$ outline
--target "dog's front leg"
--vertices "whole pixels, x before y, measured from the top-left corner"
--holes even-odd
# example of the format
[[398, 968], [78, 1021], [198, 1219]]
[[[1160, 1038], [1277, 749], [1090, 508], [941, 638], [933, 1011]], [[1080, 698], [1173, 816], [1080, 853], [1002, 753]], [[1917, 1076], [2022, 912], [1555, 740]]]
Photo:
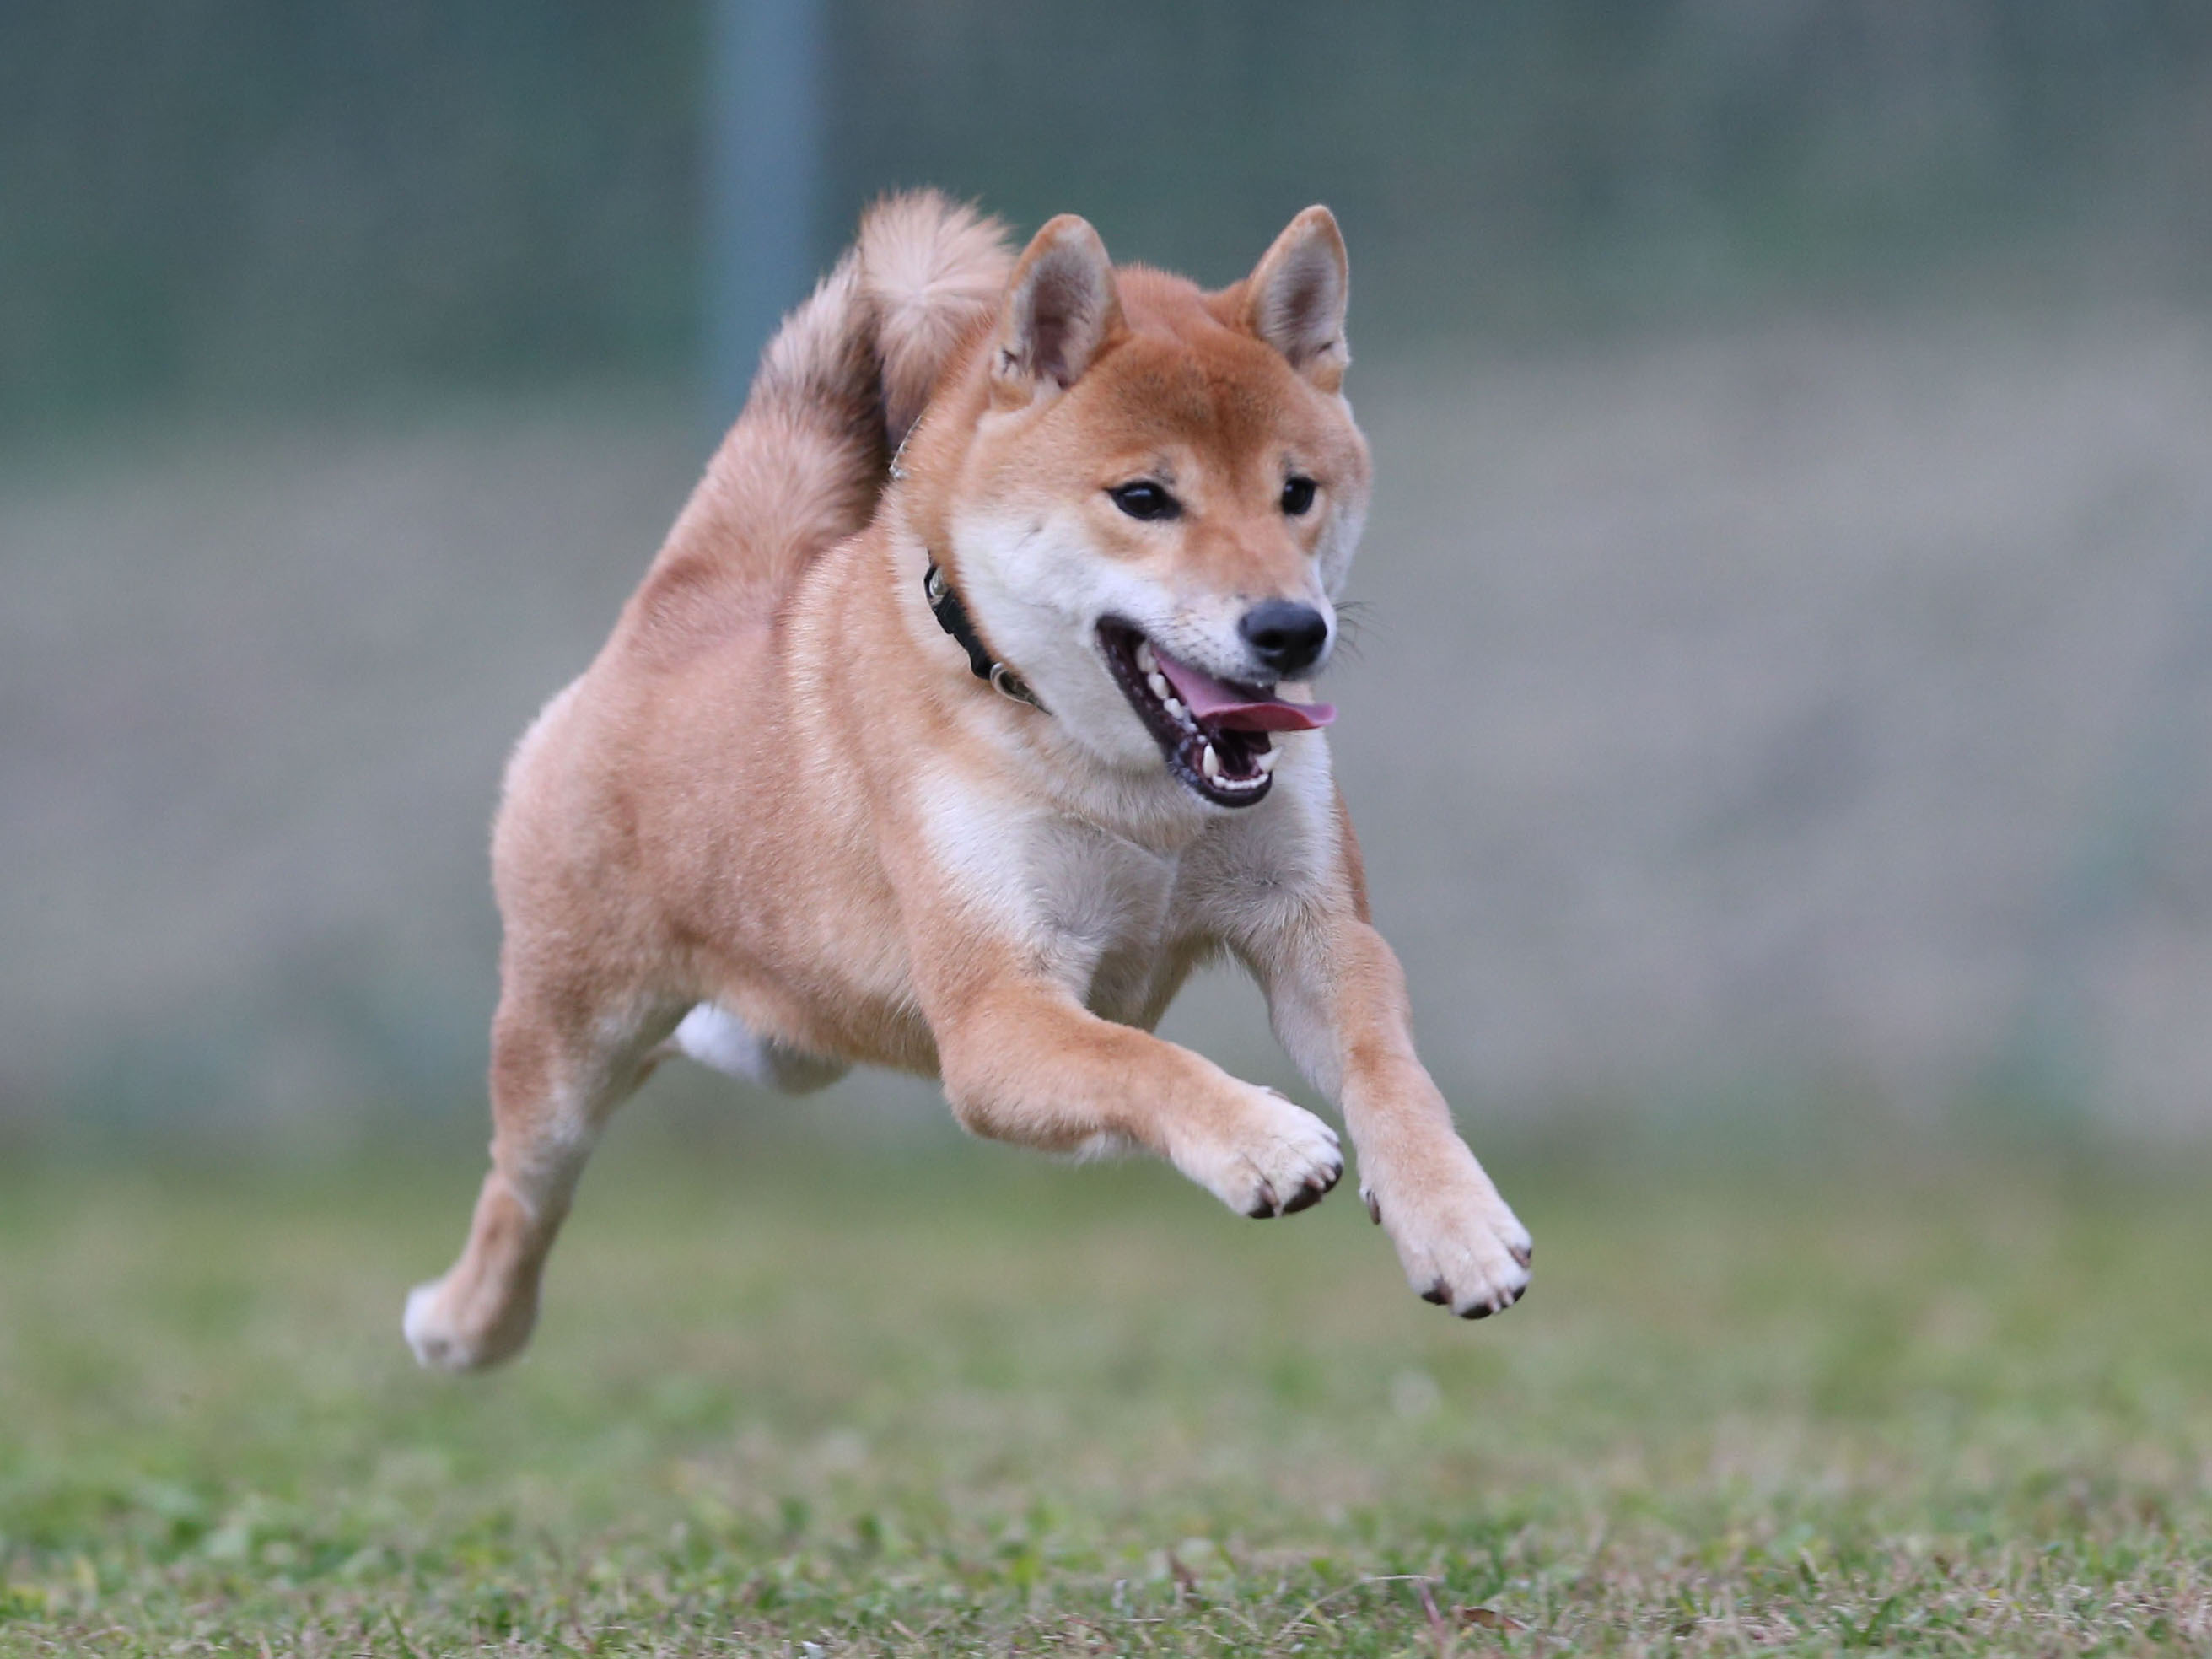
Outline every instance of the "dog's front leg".
[[1052, 981], [1011, 971], [940, 997], [932, 1013], [945, 1094], [961, 1123], [974, 1133], [1049, 1151], [1080, 1155], [1140, 1147], [1158, 1154], [1241, 1213], [1261, 1218], [1300, 1210], [1318, 1200], [1340, 1177], [1344, 1164], [1337, 1135], [1326, 1123], [1273, 1091], [1243, 1082], [1200, 1056], [1154, 1036], [1096, 1017]]
[[1278, 914], [1277, 925], [1238, 944], [1267, 995], [1273, 1024], [1285, 1048], [1316, 1087], [1338, 1100], [1360, 1165], [1360, 1189], [1371, 1217], [1389, 1232], [1415, 1291], [1465, 1317], [1481, 1318], [1512, 1305], [1530, 1284], [1531, 1238], [1458, 1133], [1443, 1097], [1415, 1054], [1404, 975], [1394, 954], [1367, 918], [1364, 887], [1348, 824], [1343, 826], [1342, 877], [1312, 902]]

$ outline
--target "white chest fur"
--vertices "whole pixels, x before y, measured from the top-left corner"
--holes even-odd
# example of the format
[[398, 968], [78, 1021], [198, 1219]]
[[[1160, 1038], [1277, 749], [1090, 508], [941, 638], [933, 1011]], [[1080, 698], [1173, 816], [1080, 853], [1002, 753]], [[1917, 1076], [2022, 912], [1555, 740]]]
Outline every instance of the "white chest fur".
[[1211, 814], [1190, 835], [1144, 840], [1042, 805], [994, 800], [945, 782], [925, 792], [924, 821], [940, 866], [981, 925], [1013, 944], [1039, 971], [1107, 1018], [1138, 1022], [1195, 956], [1273, 927], [1318, 890], [1332, 861], [1334, 830], [1325, 750], [1315, 743], [1304, 765], [1282, 767], [1270, 799], [1232, 814]]

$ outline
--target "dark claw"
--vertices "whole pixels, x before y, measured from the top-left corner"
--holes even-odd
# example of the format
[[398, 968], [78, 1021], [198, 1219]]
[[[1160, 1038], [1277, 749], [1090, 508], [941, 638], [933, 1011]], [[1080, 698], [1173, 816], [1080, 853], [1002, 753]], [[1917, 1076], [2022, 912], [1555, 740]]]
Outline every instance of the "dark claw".
[[1530, 1268], [1533, 1259], [1533, 1243], [1525, 1247], [1516, 1247], [1510, 1249], [1510, 1253], [1517, 1264], [1525, 1269]]
[[1281, 1212], [1277, 1204], [1272, 1188], [1263, 1182], [1255, 1207], [1245, 1212], [1251, 1218], [1261, 1219], [1272, 1218]]
[[1293, 1212], [1310, 1206], [1333, 1190], [1340, 1180], [1344, 1172], [1343, 1166], [1340, 1164], [1326, 1172], [1317, 1182], [1309, 1180], [1284, 1207], [1283, 1213]]
[[1451, 1298], [1448, 1286], [1440, 1279], [1421, 1293], [1421, 1300], [1435, 1304], [1448, 1305]]
[[1361, 1195], [1371, 1221], [1375, 1224], [1381, 1225], [1382, 1215], [1379, 1201], [1372, 1192], [1363, 1189]]

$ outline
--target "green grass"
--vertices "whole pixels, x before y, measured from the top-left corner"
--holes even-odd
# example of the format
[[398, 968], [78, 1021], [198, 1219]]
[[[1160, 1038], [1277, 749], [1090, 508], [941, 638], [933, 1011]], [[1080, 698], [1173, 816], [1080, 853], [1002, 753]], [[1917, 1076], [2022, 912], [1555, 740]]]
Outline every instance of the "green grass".
[[1158, 1169], [1064, 1170], [991, 1149], [873, 1153], [722, 1137], [688, 1158], [641, 1128], [594, 1169], [555, 1263], [537, 1346], [507, 1373], [459, 1383], [416, 1373], [396, 1335], [402, 1291], [449, 1259], [477, 1171], [471, 1156], [417, 1169], [163, 1169], [22, 1163], [0, 1175], [0, 1653], [828, 1652], [2129, 1652], [2212, 1648], [2212, 1210], [2202, 1170], [2121, 1176], [2039, 1165], [1905, 1170], [1859, 1163], [1712, 1174], [1500, 1167], [1540, 1243], [1535, 1291], [1506, 1318], [1466, 1326], [1416, 1301], [1348, 1195], [1282, 1223], [1242, 1222]]

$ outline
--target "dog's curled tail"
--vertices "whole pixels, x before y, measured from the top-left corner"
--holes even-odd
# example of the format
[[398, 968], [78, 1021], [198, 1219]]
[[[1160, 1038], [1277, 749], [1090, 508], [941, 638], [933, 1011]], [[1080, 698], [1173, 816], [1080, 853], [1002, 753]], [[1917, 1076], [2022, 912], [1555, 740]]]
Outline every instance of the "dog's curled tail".
[[930, 190], [884, 198], [864, 217], [857, 248], [864, 286], [874, 313], [883, 410], [888, 442], [895, 451], [921, 416], [946, 367], [964, 342], [989, 313], [1010, 274], [1013, 260], [1004, 224]]
[[957, 349], [989, 313], [1012, 264], [1000, 224], [933, 191], [887, 197], [866, 213], [857, 240], [768, 343], [741, 414], [726, 436], [636, 600], [641, 621], [659, 633], [688, 634], [734, 603], [743, 615], [766, 615], [812, 557], [867, 523], [885, 479], [887, 466]]
[[1004, 224], [930, 189], [880, 198], [864, 215], [856, 240], [806, 301], [789, 313], [765, 349], [739, 423], [758, 417], [811, 418], [830, 430], [875, 438], [893, 452], [919, 417], [952, 356], [990, 312], [1013, 264]]

